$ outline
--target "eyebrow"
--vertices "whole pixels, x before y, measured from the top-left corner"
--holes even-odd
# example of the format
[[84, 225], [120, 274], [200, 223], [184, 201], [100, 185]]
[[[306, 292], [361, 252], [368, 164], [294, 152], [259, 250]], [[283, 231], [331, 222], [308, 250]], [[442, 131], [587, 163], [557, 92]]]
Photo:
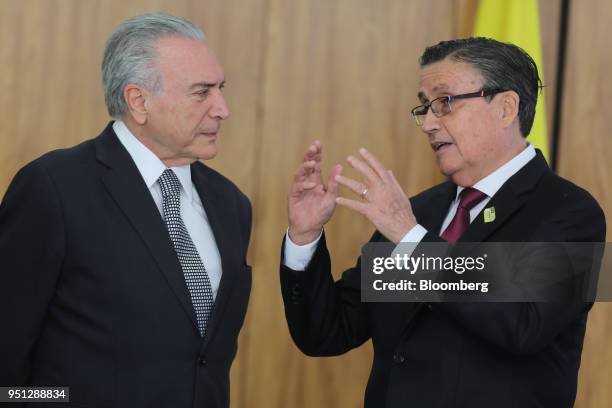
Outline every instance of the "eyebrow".
[[447, 91], [449, 88], [448, 84], [442, 83], [437, 85], [433, 88], [433, 92], [443, 91]]
[[226, 81], [222, 80], [221, 82], [208, 82], [204, 81], [192, 84], [188, 89], [193, 90], [197, 88], [209, 88], [216, 87], [217, 85], [221, 87], [225, 85]]
[[419, 91], [417, 95], [417, 97], [421, 103], [425, 103], [429, 100], [428, 99], [423, 91]]
[[[449, 88], [450, 88], [447, 84], [443, 83], [440, 83], [433, 88], [432, 93], [443, 92], [448, 92]], [[423, 103], [428, 101], [429, 100], [425, 93], [423, 91], [419, 91], [417, 95], [418, 99]]]

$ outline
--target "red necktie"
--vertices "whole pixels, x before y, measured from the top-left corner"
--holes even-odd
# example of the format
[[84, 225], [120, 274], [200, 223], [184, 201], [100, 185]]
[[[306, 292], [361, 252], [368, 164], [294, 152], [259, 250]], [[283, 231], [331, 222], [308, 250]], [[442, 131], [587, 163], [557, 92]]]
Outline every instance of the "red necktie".
[[488, 196], [479, 190], [468, 187], [463, 190], [460, 194], [460, 201], [456, 213], [448, 226], [441, 235], [442, 238], [452, 243], [457, 242], [470, 224], [470, 210]]

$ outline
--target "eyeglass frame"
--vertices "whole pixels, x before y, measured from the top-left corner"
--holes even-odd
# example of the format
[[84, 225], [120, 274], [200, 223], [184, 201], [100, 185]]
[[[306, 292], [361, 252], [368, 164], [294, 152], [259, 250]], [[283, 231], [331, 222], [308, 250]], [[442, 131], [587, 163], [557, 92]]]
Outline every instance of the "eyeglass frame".
[[[412, 109], [411, 113], [418, 127], [422, 125], [417, 118], [416, 110], [420, 108], [422, 109], [426, 109], [425, 112], [420, 115], [425, 116], [430, 108], [436, 117], [442, 117], [452, 112], [452, 108], [451, 101], [458, 99], [466, 99], [471, 98], [493, 96], [499, 93], [508, 91], [509, 90], [498, 88], [492, 89], [485, 89], [475, 92], [468, 93], [456, 95], [451, 95], [443, 96], [436, 98], [428, 103], [417, 106]], [[445, 100], [449, 108], [449, 112], [447, 113], [439, 114], [432, 108], [432, 104], [439, 100]]]

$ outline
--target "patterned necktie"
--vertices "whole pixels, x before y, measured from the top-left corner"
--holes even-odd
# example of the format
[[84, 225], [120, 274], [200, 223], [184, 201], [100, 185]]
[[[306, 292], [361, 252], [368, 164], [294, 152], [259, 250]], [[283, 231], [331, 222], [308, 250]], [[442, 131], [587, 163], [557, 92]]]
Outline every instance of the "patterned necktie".
[[468, 227], [470, 223], [470, 210], [488, 196], [486, 194], [478, 190], [468, 187], [463, 190], [460, 195], [460, 201], [456, 212], [452, 220], [441, 236], [445, 240], [452, 243], [457, 242]]
[[208, 322], [213, 306], [213, 295], [210, 280], [200, 257], [181, 217], [180, 208], [180, 181], [174, 172], [170, 169], [166, 169], [158, 180], [162, 192], [163, 202], [163, 213], [170, 237], [182, 269], [196, 315], [198, 327], [201, 337], [205, 336]]

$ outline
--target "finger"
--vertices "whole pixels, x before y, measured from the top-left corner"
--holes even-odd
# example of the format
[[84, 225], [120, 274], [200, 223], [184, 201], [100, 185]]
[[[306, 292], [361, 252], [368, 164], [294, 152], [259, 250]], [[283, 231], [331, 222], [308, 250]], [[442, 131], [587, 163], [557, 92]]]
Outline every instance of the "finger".
[[392, 171], [391, 170], [387, 170], [387, 172], [389, 176], [389, 178], [397, 189], [403, 192], [403, 189], [397, 180], [394, 176]]
[[312, 190], [319, 184], [311, 181], [305, 181], [303, 182], [294, 183], [292, 187], [292, 193], [301, 193], [305, 191]]
[[322, 157], [322, 146], [320, 141], [316, 140], [309, 146], [309, 147], [305, 153], [303, 161], [309, 161], [311, 160], [320, 161]]
[[310, 160], [310, 161], [301, 162], [297, 169], [295, 175], [298, 176], [302, 176], [307, 175], [313, 172], [316, 166], [316, 162], [314, 160]]
[[367, 205], [365, 202], [354, 200], [349, 199], [341, 197], [337, 197], [336, 200], [336, 204], [337, 204], [360, 213], [364, 215], [366, 215], [367, 209]]
[[394, 176], [392, 171], [388, 169], [388, 174], [391, 181], [397, 190], [397, 191], [401, 193], [403, 197], [407, 199], [408, 203], [408, 206], [412, 215], [414, 215], [412, 208], [412, 203], [411, 205], [410, 200], [406, 195], [402, 187]]
[[386, 180], [388, 176], [387, 170], [377, 158], [370, 152], [366, 148], [361, 148], [359, 151], [361, 155], [366, 162], [378, 175], [381, 179]]
[[318, 160], [314, 160], [315, 162], [315, 166], [313, 170], [313, 173], [319, 177], [321, 177], [322, 171], [322, 162], [319, 157], [319, 159]]
[[368, 181], [367, 185], [375, 185], [380, 184], [380, 177], [376, 173], [370, 166], [360, 159], [350, 155], [347, 159], [348, 163], [364, 177]]
[[321, 179], [322, 175], [322, 147], [320, 142], [317, 139], [309, 148], [307, 152], [304, 157], [304, 161], [315, 161], [315, 167], [311, 173], [312, 178]]
[[340, 175], [339, 174], [336, 178], [337, 183], [343, 186], [348, 188], [356, 194], [361, 196], [367, 187], [362, 183], [347, 177]]
[[302, 181], [306, 180], [309, 176], [315, 172], [316, 162], [311, 160], [312, 161], [306, 161], [301, 163], [296, 171], [294, 178], [294, 182]]
[[329, 176], [328, 181], [328, 192], [334, 196], [334, 197], [337, 196], [338, 187], [338, 183], [336, 180], [337, 177], [341, 175], [343, 169], [341, 164], [337, 164], [332, 170]]

